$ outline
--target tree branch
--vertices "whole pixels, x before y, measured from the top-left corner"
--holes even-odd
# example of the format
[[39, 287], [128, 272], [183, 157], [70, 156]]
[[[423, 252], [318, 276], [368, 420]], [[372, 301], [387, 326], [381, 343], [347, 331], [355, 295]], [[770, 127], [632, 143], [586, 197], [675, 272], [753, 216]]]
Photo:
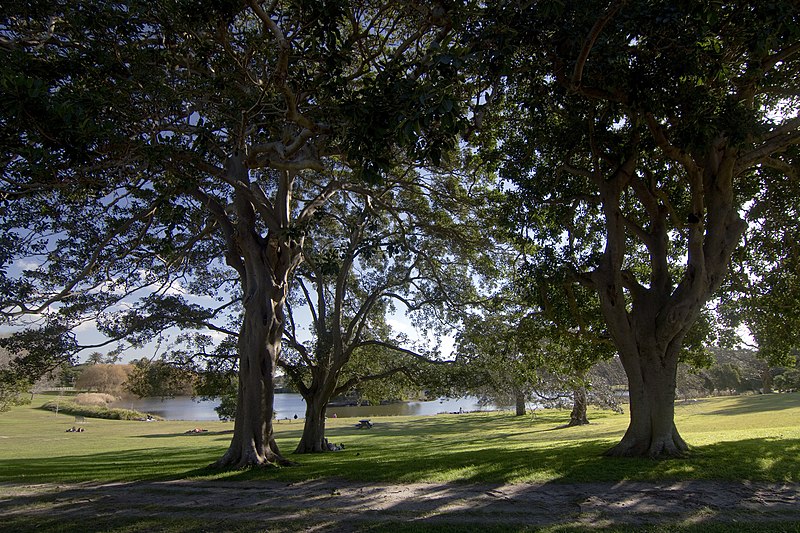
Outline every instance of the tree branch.
[[571, 84], [573, 88], [577, 88], [581, 86], [583, 72], [585, 65], [591, 50], [605, 27], [619, 10], [626, 2], [626, 0], [619, 0], [610, 6], [603, 15], [596, 21], [585, 40], [580, 54], [576, 61], [571, 80]]

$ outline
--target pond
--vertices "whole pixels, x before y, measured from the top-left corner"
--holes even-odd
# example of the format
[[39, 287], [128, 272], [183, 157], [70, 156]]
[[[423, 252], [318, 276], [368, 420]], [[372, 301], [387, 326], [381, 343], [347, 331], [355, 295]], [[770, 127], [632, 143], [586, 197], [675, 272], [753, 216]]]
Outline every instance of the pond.
[[[492, 410], [499, 409], [494, 405], [480, 406], [477, 398], [463, 398], [461, 399], [442, 399], [431, 401], [414, 401], [371, 406], [357, 406], [329, 407], [327, 413], [329, 417], [369, 417], [403, 415], [433, 415], [445, 412]], [[168, 420], [185, 420], [204, 421], [219, 420], [214, 408], [219, 404], [218, 400], [202, 400], [189, 397], [177, 397], [172, 399], [147, 398], [124, 400], [114, 403], [114, 407], [126, 408], [156, 415]], [[292, 393], [280, 393], [275, 395], [275, 410], [279, 419], [304, 417], [305, 403], [300, 394]]]

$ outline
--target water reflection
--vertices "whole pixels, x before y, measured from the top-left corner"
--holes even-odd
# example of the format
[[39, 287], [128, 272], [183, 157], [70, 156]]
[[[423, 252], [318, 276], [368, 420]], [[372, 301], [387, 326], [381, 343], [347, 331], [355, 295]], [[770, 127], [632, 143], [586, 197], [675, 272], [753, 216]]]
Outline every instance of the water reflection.
[[[489, 410], [497, 409], [496, 405], [481, 406], [476, 398], [465, 398], [461, 399], [445, 399], [423, 402], [407, 402], [384, 405], [362, 406], [328, 407], [328, 417], [371, 417], [405, 415], [433, 415], [446, 412]], [[193, 399], [189, 397], [177, 397], [171, 399], [147, 398], [119, 401], [113, 406], [131, 409], [156, 415], [168, 420], [183, 420], [204, 421], [219, 420], [214, 408], [220, 404], [217, 399], [207, 400]], [[282, 393], [275, 395], [275, 410], [279, 419], [303, 417], [305, 412], [305, 402], [299, 394]]]
[[492, 405], [486, 406], [479, 405], [477, 398], [464, 398], [462, 399], [444, 399], [422, 402], [416, 401], [370, 406], [329, 407], [327, 413], [329, 417], [336, 415], [340, 417], [357, 417], [411, 415], [433, 415], [441, 413], [450, 413], [493, 410], [498, 408]]

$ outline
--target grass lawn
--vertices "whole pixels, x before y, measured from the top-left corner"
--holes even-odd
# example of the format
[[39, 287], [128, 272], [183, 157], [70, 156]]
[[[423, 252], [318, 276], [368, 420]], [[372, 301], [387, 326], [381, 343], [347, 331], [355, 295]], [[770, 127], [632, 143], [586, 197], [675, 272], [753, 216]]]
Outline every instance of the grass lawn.
[[[606, 482], [606, 487], [632, 486], [618, 481], [665, 483], [705, 479], [721, 492], [729, 490], [726, 480], [796, 484], [800, 478], [800, 393], [708, 399], [678, 404], [676, 418], [679, 429], [692, 448], [689, 458], [662, 461], [603, 458], [602, 453], [620, 439], [627, 426], [628, 416], [598, 411], [590, 413], [591, 425], [579, 428], [560, 428], [570, 417], [567, 411], [547, 411], [519, 418], [507, 412], [433, 416], [373, 418], [374, 429], [355, 430], [355, 419], [329, 419], [328, 438], [347, 447], [343, 452], [290, 456], [301, 434], [302, 421], [276, 422], [278, 444], [300, 467], [217, 471], [207, 467], [226, 450], [232, 432], [232, 423], [179, 421], [146, 422], [85, 418], [80, 433], [64, 432], [76, 424], [75, 417], [38, 409], [51, 397], [39, 395], [31, 406], [15, 407], [0, 418], [0, 530], [43, 533], [74, 531], [98, 533], [229, 531], [269, 531], [278, 533], [311, 530], [428, 533], [461, 531], [575, 533], [588, 529], [604, 533], [639, 532], [657, 533], [800, 532], [798, 513], [760, 508], [728, 508], [727, 503], [708, 508], [704, 499], [687, 514], [683, 510], [687, 504], [678, 493], [679, 512], [659, 495], [655, 510], [600, 511], [597, 516], [571, 500], [551, 509], [556, 484], [567, 494], [582, 482]], [[508, 483], [542, 483], [548, 501], [544, 512], [548, 521], [537, 525], [526, 522], [518, 507], [470, 507], [460, 512], [447, 512], [447, 505], [458, 505], [460, 490], [481, 492], [487, 487], [508, 487], [511, 492], [528, 486]], [[413, 499], [419, 506], [436, 505], [436, 513], [404, 511], [402, 498], [381, 513], [363, 498], [379, 507], [388, 495], [344, 488], [340, 480], [359, 482], [387, 482], [391, 493], [416, 482], [450, 482], [433, 486], [431, 495]], [[637, 499], [647, 497], [647, 490], [633, 489]], [[209, 431], [201, 433], [185, 433], [198, 426]], [[249, 483], [254, 480], [272, 480], [280, 483]]]
[[[345, 451], [315, 455], [290, 456], [300, 467], [223, 472], [206, 468], [228, 448], [233, 423], [177, 421], [137, 422], [86, 418], [81, 433], [64, 432], [76, 423], [74, 417], [37, 409], [50, 397], [38, 396], [31, 406], [16, 407], [0, 416], [0, 483], [145, 481], [177, 479], [270, 479], [290, 482], [331, 477], [358, 481], [419, 482], [483, 482], [487, 483], [682, 480], [700, 479], [793, 482], [800, 480], [800, 393], [718, 398], [678, 404], [676, 412], [677, 427], [692, 448], [690, 458], [662, 461], [602, 458], [601, 453], [620, 439], [628, 423], [628, 416], [598, 411], [590, 412], [591, 426], [558, 429], [568, 420], [568, 411], [541, 411], [534, 416], [516, 417], [507, 412], [433, 416], [372, 418], [376, 426], [370, 430], [355, 430], [353, 418], [328, 419], [328, 437], [334, 443], [346, 443]], [[276, 423], [277, 440], [284, 454], [290, 453], [300, 438], [302, 421], [280, 421]], [[193, 434], [184, 433], [198, 425], [209, 432]]]

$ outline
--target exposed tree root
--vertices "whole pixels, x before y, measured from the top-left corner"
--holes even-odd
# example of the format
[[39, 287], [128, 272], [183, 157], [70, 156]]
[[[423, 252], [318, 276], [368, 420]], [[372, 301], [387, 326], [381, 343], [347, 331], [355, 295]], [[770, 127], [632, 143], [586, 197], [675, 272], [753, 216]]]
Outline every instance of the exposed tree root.
[[272, 460], [263, 459], [259, 460], [242, 460], [234, 462], [225, 461], [221, 459], [209, 465], [210, 468], [225, 470], [243, 470], [259, 468], [280, 468], [285, 467], [300, 466], [300, 463], [280, 457]]
[[605, 456], [611, 457], [648, 458], [656, 460], [683, 458], [687, 457], [689, 450], [688, 446], [679, 435], [677, 440], [674, 438], [656, 439], [650, 442], [642, 441], [631, 439], [625, 439], [604, 453]]
[[588, 425], [590, 424], [589, 420], [584, 418], [585, 419], [571, 419], [569, 423], [568, 423], [563, 427], [574, 427]]

